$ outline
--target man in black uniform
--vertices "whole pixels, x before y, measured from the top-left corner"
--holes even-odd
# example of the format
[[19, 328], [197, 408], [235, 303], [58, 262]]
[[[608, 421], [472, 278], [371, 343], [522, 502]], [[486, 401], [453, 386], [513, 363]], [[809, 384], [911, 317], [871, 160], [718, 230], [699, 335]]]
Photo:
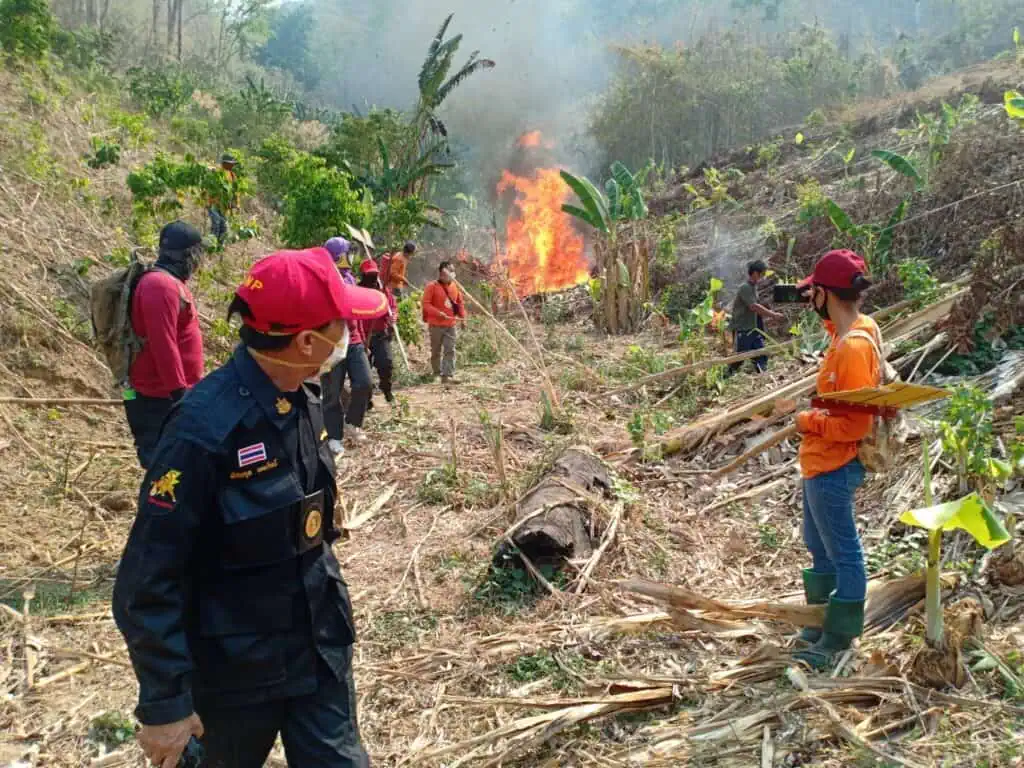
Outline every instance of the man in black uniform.
[[330, 545], [340, 536], [332, 521], [336, 487], [318, 396], [304, 385], [343, 357], [344, 321], [377, 318], [388, 310], [382, 293], [344, 285], [325, 249], [279, 252], [257, 262], [237, 291], [228, 313], [242, 315], [241, 342], [230, 361], [197, 384], [171, 411], [141, 489], [138, 515], [128, 539], [114, 591], [114, 617], [126, 640], [141, 691], [136, 714], [143, 726], [137, 737], [148, 758], [162, 768], [174, 768], [192, 735], [201, 739], [209, 768], [258, 768], [281, 733], [289, 765], [304, 768], [362, 768], [369, 763], [359, 737], [351, 663], [354, 628], [347, 588]]

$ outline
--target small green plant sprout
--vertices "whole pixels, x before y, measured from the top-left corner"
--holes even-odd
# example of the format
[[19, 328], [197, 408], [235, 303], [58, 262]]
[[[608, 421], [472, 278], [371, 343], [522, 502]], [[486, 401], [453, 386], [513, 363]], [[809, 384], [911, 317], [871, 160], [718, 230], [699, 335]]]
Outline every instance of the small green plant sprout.
[[118, 164], [120, 160], [121, 147], [120, 144], [109, 142], [99, 137], [94, 136], [91, 140], [92, 152], [84, 154], [84, 159], [89, 168], [96, 169], [100, 169], [109, 166], [113, 166]]
[[724, 287], [723, 281], [713, 276], [710, 280], [708, 290], [700, 303], [693, 307], [682, 322], [679, 337], [681, 342], [697, 336], [702, 336], [714, 318], [716, 294]]
[[992, 426], [993, 402], [982, 391], [975, 387], [963, 385], [954, 389], [944, 421], [940, 425], [943, 450], [951, 454], [956, 458], [961, 493], [966, 493], [971, 487], [992, 481], [1005, 482], [1013, 473], [1013, 463], [993, 457], [992, 452], [995, 440]]
[[919, 308], [929, 304], [937, 298], [939, 291], [939, 281], [931, 273], [930, 265], [922, 259], [912, 258], [900, 262], [897, 266], [897, 272], [904, 289], [906, 298], [913, 301], [915, 307]]
[[1004, 104], [1008, 117], [1016, 122], [1019, 126], [1024, 127], [1024, 95], [1017, 91], [1009, 90], [1004, 93]]
[[958, 529], [966, 531], [982, 546], [990, 550], [997, 548], [1008, 541], [1010, 537], [1003, 525], [976, 492], [951, 502], [935, 505], [933, 500], [928, 438], [923, 441], [924, 491], [926, 507], [905, 512], [899, 520], [907, 525], [922, 528], [928, 531], [928, 555], [926, 575], [926, 642], [933, 648], [943, 648], [943, 617], [941, 603], [940, 571], [941, 539], [942, 532]]

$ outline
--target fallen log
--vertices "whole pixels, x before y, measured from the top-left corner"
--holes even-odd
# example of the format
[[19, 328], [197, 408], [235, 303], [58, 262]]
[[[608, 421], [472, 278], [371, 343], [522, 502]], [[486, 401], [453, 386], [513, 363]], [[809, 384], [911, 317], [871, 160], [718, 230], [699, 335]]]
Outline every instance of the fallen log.
[[[567, 560], [585, 560], [593, 554], [596, 544], [593, 534], [591, 499], [611, 497], [612, 482], [607, 467], [597, 455], [587, 449], [574, 447], [567, 450], [555, 461], [553, 467], [516, 504], [516, 521], [502, 538], [511, 542], [519, 552], [534, 564], [560, 567]], [[505, 555], [504, 547], [498, 546], [499, 555]]]

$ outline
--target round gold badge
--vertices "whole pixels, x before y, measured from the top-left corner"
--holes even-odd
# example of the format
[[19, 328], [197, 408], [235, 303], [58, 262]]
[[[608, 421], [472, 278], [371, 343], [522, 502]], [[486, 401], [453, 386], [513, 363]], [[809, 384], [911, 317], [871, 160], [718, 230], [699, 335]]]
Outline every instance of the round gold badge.
[[308, 539], [314, 539], [320, 531], [322, 521], [322, 517], [319, 510], [313, 509], [307, 515], [305, 523], [305, 534]]

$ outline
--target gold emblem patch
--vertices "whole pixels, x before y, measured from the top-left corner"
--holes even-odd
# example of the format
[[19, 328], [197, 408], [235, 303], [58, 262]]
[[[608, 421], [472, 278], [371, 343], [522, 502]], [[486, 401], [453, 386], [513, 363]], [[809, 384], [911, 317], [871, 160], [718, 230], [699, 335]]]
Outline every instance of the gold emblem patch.
[[323, 429], [320, 435], [320, 440], [322, 441], [327, 439], [328, 435], [327, 429]]
[[285, 398], [281, 397], [276, 400], [275, 406], [279, 415], [286, 415], [292, 410], [292, 404]]
[[307, 516], [305, 523], [305, 534], [308, 539], [314, 539], [320, 531], [322, 520], [322, 515], [318, 509], [311, 509]]
[[181, 472], [177, 470], [170, 470], [160, 478], [152, 482], [150, 493], [150, 497], [158, 497], [165, 496], [176, 504], [175, 489], [180, 482]]

